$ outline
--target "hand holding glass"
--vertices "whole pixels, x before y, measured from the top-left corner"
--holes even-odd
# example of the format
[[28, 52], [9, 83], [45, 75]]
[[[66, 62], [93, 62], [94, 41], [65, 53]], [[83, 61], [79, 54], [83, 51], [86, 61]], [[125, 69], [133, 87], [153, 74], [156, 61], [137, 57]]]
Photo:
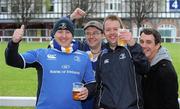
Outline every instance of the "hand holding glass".
[[118, 32], [118, 46], [124, 46], [128, 43], [127, 42], [124, 38], [121, 37], [125, 37], [124, 34], [125, 36], [128, 31], [129, 33], [129, 30], [127, 29], [119, 29]]
[[72, 93], [74, 101], [75, 100], [79, 100], [79, 94], [84, 86], [84, 84], [80, 82], [74, 82], [73, 84], [73, 88]]

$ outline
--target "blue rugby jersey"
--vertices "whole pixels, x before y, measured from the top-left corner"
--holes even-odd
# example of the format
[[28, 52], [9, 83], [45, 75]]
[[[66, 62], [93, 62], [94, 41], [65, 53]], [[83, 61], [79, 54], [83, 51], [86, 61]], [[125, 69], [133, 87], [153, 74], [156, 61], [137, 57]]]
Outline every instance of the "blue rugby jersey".
[[95, 82], [95, 79], [92, 68], [92, 65], [87, 54], [84, 52], [78, 50], [72, 53], [68, 54], [62, 52], [54, 49], [38, 49], [36, 50], [32, 50], [22, 54], [22, 57], [24, 61], [24, 68], [27, 62], [29, 64], [36, 62], [38, 62], [42, 67], [42, 83], [38, 100], [36, 108], [39, 109], [82, 109], [81, 103], [82, 102], [73, 100], [72, 95], [72, 83], [74, 82], [78, 82], [85, 81], [86, 84], [90, 83]]

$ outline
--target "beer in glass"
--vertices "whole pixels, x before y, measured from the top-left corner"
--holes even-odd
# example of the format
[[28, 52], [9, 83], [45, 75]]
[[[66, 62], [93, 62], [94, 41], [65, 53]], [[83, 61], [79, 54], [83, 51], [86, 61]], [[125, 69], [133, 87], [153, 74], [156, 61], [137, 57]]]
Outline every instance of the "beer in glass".
[[84, 86], [84, 84], [80, 82], [74, 82], [73, 84], [73, 88], [72, 93], [74, 101], [75, 100], [79, 100], [79, 94]]

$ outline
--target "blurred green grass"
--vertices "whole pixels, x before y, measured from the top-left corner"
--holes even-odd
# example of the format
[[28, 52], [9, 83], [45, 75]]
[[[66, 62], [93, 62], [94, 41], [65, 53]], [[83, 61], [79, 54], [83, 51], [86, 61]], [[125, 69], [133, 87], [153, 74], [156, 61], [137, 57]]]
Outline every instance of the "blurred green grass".
[[[0, 45], [0, 96], [36, 96], [37, 82], [37, 73], [35, 69], [31, 68], [25, 70], [16, 68], [10, 67], [5, 64], [4, 53], [7, 43], [3, 42], [1, 42]], [[167, 47], [170, 54], [173, 60], [173, 63], [179, 78], [178, 79], [179, 85], [180, 83], [180, 66], [179, 68], [180, 62], [180, 43], [163, 43], [163, 46]], [[20, 53], [24, 52], [28, 50], [39, 48], [46, 48], [48, 44], [47, 42], [45, 43], [36, 43], [38, 42], [28, 43], [22, 42], [19, 48]], [[22, 107], [0, 107], [0, 109], [32, 109], [34, 108]], [[179, 89], [179, 93], [180, 95], [180, 91]]]
[[[173, 64], [175, 68], [176, 72], [178, 76], [178, 82], [180, 85], [180, 43], [163, 43], [162, 45], [168, 49], [169, 53], [171, 56]], [[179, 90], [179, 96], [180, 94], [180, 88]]]
[[0, 107], [0, 109], [35, 109], [32, 107]]
[[[6, 65], [4, 56], [4, 52], [7, 45], [7, 43], [0, 43], [0, 96], [36, 96], [37, 78], [36, 74], [36, 70], [32, 68], [26, 69], [27, 70], [16, 68], [14, 68]], [[43, 48], [47, 47], [48, 43], [26, 43], [22, 42], [19, 48], [19, 49], [21, 53], [28, 50], [38, 48]]]

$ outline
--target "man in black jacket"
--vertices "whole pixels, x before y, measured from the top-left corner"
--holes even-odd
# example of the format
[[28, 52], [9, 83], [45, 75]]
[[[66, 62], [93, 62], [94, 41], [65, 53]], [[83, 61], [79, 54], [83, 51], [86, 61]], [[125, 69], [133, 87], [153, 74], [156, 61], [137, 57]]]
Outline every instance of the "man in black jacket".
[[143, 106], [141, 92], [141, 74], [146, 73], [149, 67], [148, 61], [144, 54], [142, 49], [140, 45], [135, 42], [130, 32], [121, 32], [121, 39], [124, 39], [127, 43], [127, 45], [123, 46], [119, 46], [118, 43], [119, 32], [118, 30], [123, 28], [123, 25], [121, 21], [118, 17], [114, 15], [109, 15], [111, 16], [106, 17], [104, 21], [104, 32], [106, 39], [108, 42], [106, 46], [106, 48], [99, 57], [96, 72], [96, 80], [98, 84], [99, 96], [99, 104], [100, 108], [105, 109], [143, 109]]
[[142, 47], [144, 51], [144, 52], [148, 59], [150, 63], [150, 71], [144, 77], [142, 83], [143, 81], [144, 109], [179, 109], [178, 98], [178, 84], [176, 72], [172, 64], [171, 59], [167, 51], [167, 49], [161, 46], [161, 36], [159, 32], [157, 30], [153, 29], [145, 29], [141, 31], [140, 36], [140, 44]]

